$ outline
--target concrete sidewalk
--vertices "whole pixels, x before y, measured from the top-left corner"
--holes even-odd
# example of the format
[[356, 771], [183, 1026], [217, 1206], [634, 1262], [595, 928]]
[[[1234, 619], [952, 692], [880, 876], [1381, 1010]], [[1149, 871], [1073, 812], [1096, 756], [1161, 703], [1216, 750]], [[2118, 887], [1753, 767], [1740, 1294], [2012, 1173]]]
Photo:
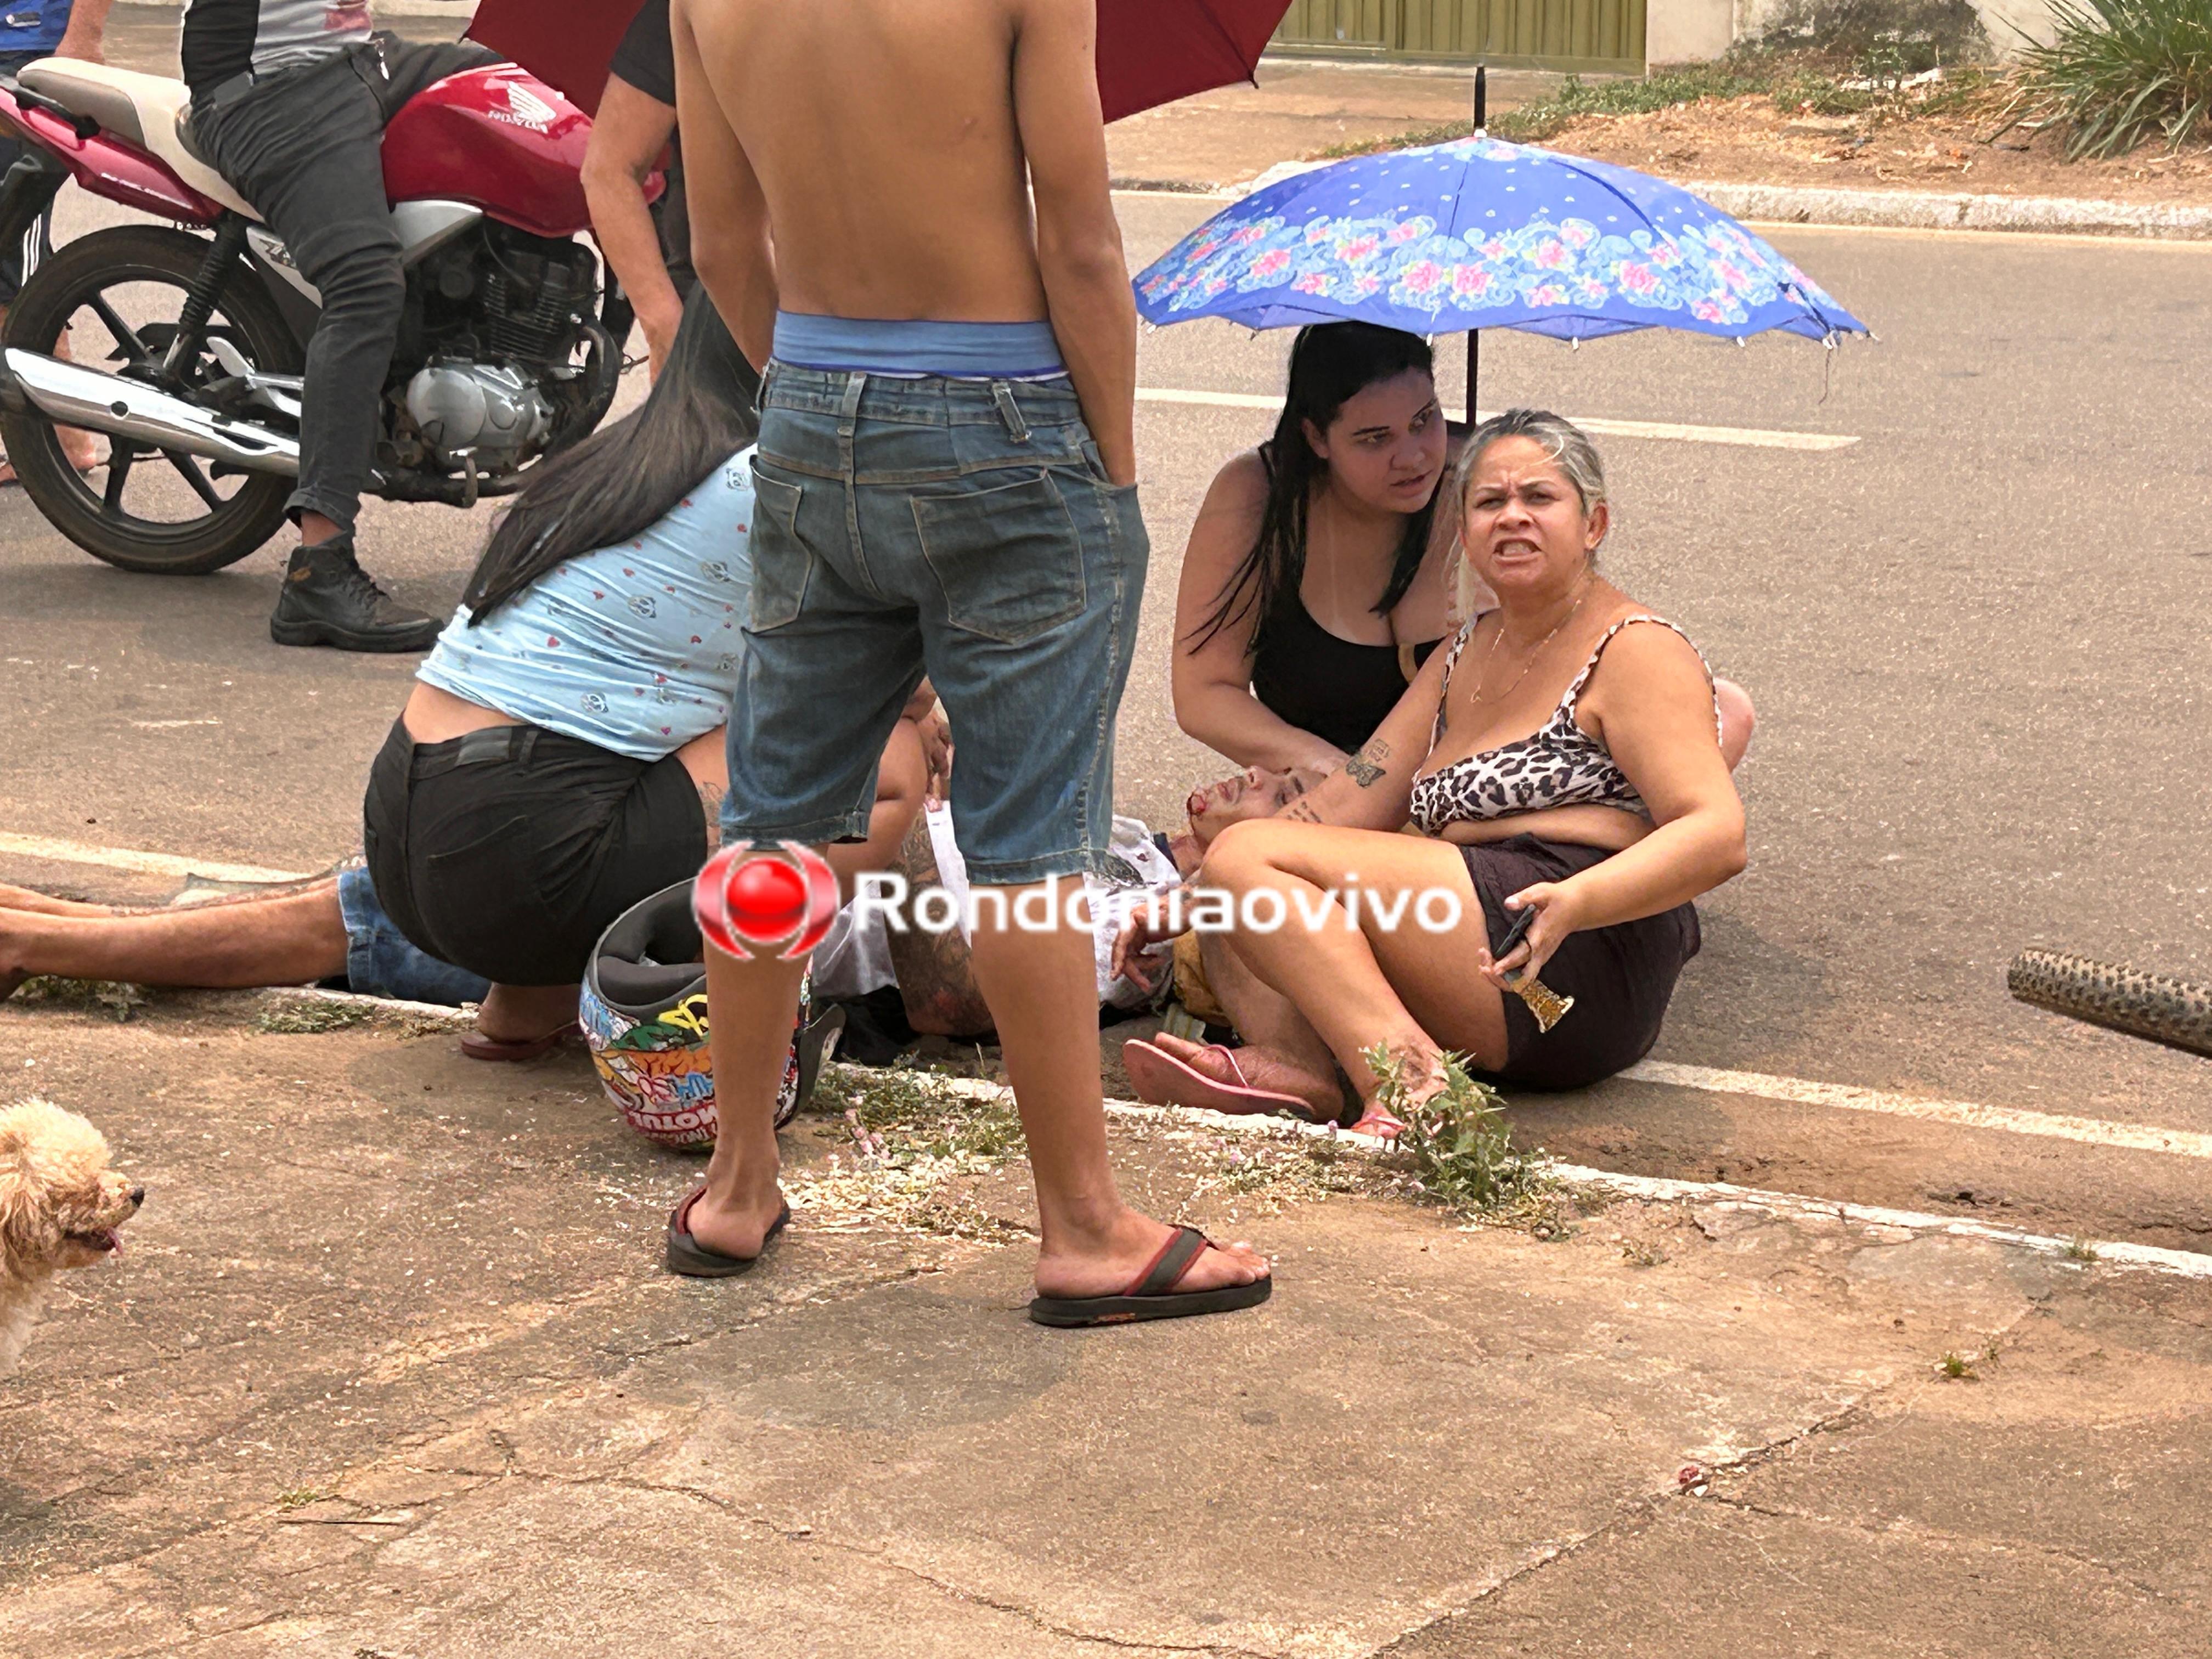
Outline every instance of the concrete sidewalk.
[[757, 1276], [713, 1285], [671, 1279], [656, 1265], [662, 1217], [699, 1168], [621, 1131], [579, 1054], [511, 1068], [459, 1060], [448, 1036], [370, 1025], [308, 1035], [257, 1030], [248, 999], [161, 997], [128, 1024], [36, 1006], [0, 1008], [9, 1077], [98, 1117], [151, 1195], [122, 1262], [70, 1277], [0, 1399], [0, 1651], [64, 1659], [166, 1654], [405, 1658], [675, 1651], [772, 1655], [1375, 1654], [2138, 1655], [2201, 1652], [2212, 1569], [2200, 1498], [2212, 1475], [2212, 1286], [1961, 1241], [1707, 1202], [1601, 1206], [1547, 1242], [1376, 1195], [1352, 1162], [1157, 1125], [1115, 1126], [1119, 1168], [1137, 1201], [1261, 1243], [1279, 1262], [1276, 1298], [1252, 1315], [1075, 1334], [1026, 1324], [1028, 1181], [976, 1106], [892, 1140], [899, 1168], [855, 1167], [835, 1097], [786, 1133], [797, 1224]]

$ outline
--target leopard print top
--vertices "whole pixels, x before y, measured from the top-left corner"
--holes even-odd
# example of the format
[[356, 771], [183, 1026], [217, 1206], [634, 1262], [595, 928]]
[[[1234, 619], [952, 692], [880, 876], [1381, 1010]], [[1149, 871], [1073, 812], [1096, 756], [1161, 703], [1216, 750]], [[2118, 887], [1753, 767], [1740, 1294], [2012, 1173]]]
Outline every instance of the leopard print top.
[[[1419, 830], [1432, 836], [1454, 822], [1486, 821], [1556, 806], [1596, 804], [1644, 812], [1644, 804], [1601, 742], [1577, 726], [1577, 702], [1612, 638], [1630, 623], [1649, 621], [1672, 629], [1696, 647], [1680, 627], [1656, 615], [1638, 614], [1622, 618], [1607, 629], [1544, 726], [1531, 736], [1457, 761], [1415, 778], [1411, 792], [1410, 818]], [[1451, 646], [1445, 672], [1445, 687], [1478, 622], [1479, 617], [1465, 625]], [[1441, 702], [1431, 746], [1441, 740], [1445, 723]], [[1716, 733], [1719, 731], [1719, 710], [1715, 698]]]

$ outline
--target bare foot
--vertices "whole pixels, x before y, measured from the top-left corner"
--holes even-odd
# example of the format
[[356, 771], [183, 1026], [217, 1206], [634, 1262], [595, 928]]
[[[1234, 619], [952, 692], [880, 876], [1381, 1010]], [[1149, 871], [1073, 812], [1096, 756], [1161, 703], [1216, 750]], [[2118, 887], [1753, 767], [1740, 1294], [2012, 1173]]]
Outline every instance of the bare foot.
[[1334, 1075], [1322, 1076], [1271, 1049], [1252, 1043], [1230, 1052], [1162, 1032], [1152, 1038], [1154, 1046], [1216, 1082], [1289, 1095], [1305, 1103], [1315, 1122], [1335, 1122], [1342, 1108], [1342, 1096]]
[[763, 1191], [744, 1194], [728, 1203], [719, 1202], [711, 1187], [691, 1203], [686, 1218], [686, 1229], [698, 1244], [720, 1254], [746, 1260], [760, 1255], [767, 1232], [782, 1212], [783, 1200], [777, 1185], [772, 1179]]
[[[1174, 1235], [1174, 1230], [1126, 1207], [1103, 1237], [1057, 1244], [1041, 1252], [1035, 1275], [1036, 1291], [1045, 1297], [1073, 1298], [1121, 1294], [1144, 1274]], [[1193, 1261], [1176, 1290], [1194, 1292], [1248, 1285], [1271, 1275], [1267, 1260], [1243, 1240], [1228, 1245], [1212, 1244]]]
[[[1446, 1090], [1447, 1080], [1441, 1054], [1431, 1049], [1416, 1052], [1409, 1049], [1400, 1053], [1401, 1067], [1396, 1088], [1380, 1087], [1366, 1102], [1361, 1117], [1351, 1126], [1352, 1132], [1394, 1140], [1404, 1132], [1407, 1124], [1396, 1113], [1410, 1114]], [[1388, 1106], [1383, 1103], [1386, 1094], [1390, 1098]]]
[[[65, 459], [78, 474], [88, 473], [105, 464], [105, 458], [89, 434], [64, 428], [64, 448]], [[0, 488], [20, 483], [20, 478], [10, 460], [0, 455]]]
[[491, 1041], [501, 1042], [532, 1042], [566, 1029], [576, 1022], [580, 992], [579, 987], [517, 987], [495, 983], [480, 1006], [476, 1023], [477, 1033]]
[[1406, 1124], [1385, 1110], [1370, 1103], [1360, 1118], [1349, 1127], [1349, 1133], [1373, 1136], [1386, 1139], [1395, 1139], [1403, 1133]]

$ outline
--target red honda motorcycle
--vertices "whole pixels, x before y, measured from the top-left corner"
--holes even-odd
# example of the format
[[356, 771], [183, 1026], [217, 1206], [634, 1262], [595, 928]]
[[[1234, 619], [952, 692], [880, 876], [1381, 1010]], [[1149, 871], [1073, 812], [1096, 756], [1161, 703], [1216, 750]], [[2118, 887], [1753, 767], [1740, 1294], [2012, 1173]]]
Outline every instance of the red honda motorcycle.
[[[27, 494], [57, 529], [93, 556], [132, 571], [204, 574], [246, 556], [276, 532], [298, 470], [301, 369], [321, 301], [277, 238], [179, 135], [190, 96], [181, 82], [56, 58], [0, 77], [0, 117], [35, 146], [0, 182], [0, 237], [20, 240], [70, 177], [92, 193], [173, 222], [119, 226], [77, 238], [41, 263], [8, 313], [0, 388], [0, 436]], [[556, 91], [512, 65], [485, 65], [447, 76], [409, 102], [387, 125], [381, 155], [407, 277], [404, 313], [385, 396], [372, 493], [389, 500], [470, 504], [519, 489], [536, 461], [591, 432], [614, 400], [631, 313], [583, 235], [590, 221], [579, 176], [591, 120]], [[58, 425], [106, 434], [109, 456], [81, 474], [64, 453]]]

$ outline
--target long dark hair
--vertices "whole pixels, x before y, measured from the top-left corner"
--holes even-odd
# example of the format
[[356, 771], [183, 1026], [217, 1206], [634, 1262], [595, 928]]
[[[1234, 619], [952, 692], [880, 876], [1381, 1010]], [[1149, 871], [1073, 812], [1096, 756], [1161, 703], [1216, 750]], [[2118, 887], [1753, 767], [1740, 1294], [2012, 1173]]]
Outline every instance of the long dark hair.
[[475, 625], [565, 559], [635, 538], [668, 513], [707, 476], [757, 436], [756, 400], [760, 383], [702, 285], [690, 296], [665, 368], [638, 410], [545, 462], [500, 519], [462, 597]]
[[[1310, 500], [1315, 484], [1328, 471], [1328, 463], [1315, 453], [1303, 429], [1306, 421], [1325, 433], [1346, 402], [1369, 386], [1413, 370], [1433, 374], [1432, 352], [1425, 341], [1410, 333], [1358, 321], [1307, 325], [1300, 330], [1291, 354], [1286, 398], [1273, 437], [1260, 448], [1268, 486], [1258, 538], [1224, 586], [1216, 607], [1198, 629], [1191, 648], [1201, 647], [1224, 628], [1250, 615], [1257, 618], [1253, 642], [1279, 606], [1296, 601], [1304, 569]], [[1406, 595], [1426, 553], [1436, 504], [1435, 492], [1419, 511], [1409, 516], [1389, 580], [1372, 611], [1385, 615]]]

